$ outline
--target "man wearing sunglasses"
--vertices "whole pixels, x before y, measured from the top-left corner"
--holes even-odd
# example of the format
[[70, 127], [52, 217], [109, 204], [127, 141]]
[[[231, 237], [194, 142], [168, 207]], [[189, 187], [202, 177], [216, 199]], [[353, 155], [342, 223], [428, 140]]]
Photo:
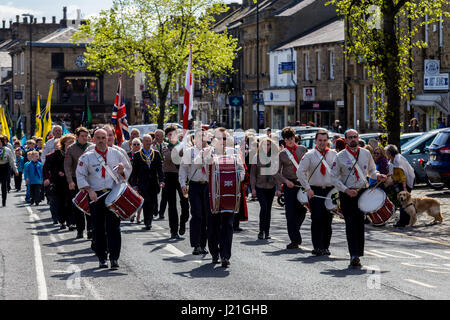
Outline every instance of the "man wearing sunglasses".
[[350, 257], [350, 266], [354, 268], [358, 268], [362, 267], [359, 258], [364, 255], [364, 213], [358, 208], [358, 200], [362, 193], [367, 189], [368, 185], [367, 176], [380, 181], [386, 181], [386, 175], [380, 174], [376, 169], [375, 163], [371, 155], [369, 150], [359, 147], [358, 143], [359, 139], [359, 134], [355, 129], [350, 129], [345, 132], [346, 148], [337, 155], [336, 160], [331, 167], [331, 175], [333, 183], [340, 192], [339, 196], [341, 209], [342, 209], [346, 225], [346, 233]]

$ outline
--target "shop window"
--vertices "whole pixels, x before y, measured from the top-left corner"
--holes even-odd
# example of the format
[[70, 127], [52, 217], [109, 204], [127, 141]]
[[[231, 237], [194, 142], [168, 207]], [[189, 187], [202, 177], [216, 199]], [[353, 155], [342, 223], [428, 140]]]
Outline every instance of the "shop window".
[[88, 89], [88, 95], [90, 103], [99, 103], [99, 81], [97, 78], [89, 77], [65, 77], [64, 80], [62, 92], [62, 103], [68, 103], [85, 104], [85, 86], [87, 83]]
[[52, 65], [52, 69], [64, 69], [64, 53], [52, 53], [51, 60]]

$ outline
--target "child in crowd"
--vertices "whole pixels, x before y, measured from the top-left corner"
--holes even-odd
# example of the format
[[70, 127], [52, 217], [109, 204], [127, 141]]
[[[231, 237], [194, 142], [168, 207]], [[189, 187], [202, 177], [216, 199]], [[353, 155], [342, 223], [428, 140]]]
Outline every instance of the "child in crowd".
[[25, 180], [26, 188], [26, 195], [25, 199], [26, 203], [30, 203], [31, 202], [30, 191], [30, 186], [27, 182], [27, 168], [30, 164], [32, 161], [31, 152], [33, 151], [28, 151], [26, 154], [27, 160], [24, 165], [24, 170], [23, 179]]
[[16, 164], [18, 171], [19, 175], [14, 177], [15, 183], [16, 192], [20, 191], [21, 189], [23, 172], [24, 170], [24, 158], [22, 155], [22, 151], [20, 148], [20, 147], [15, 149], [16, 160]]
[[31, 151], [31, 158], [32, 160], [25, 170], [26, 170], [27, 184], [30, 185], [31, 205], [34, 204], [39, 205], [41, 198], [41, 191], [43, 172], [43, 166], [39, 159], [39, 152], [35, 151]]

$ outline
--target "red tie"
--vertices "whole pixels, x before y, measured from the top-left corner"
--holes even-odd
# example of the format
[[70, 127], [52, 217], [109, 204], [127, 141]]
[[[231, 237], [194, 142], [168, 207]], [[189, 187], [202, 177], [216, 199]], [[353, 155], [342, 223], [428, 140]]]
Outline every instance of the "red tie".
[[[356, 160], [358, 159], [359, 151], [359, 146], [356, 153], [353, 153], [349, 147], [348, 146], [347, 144], [346, 148], [349, 153], [353, 155], [353, 156]], [[357, 170], [356, 167], [354, 169], [355, 175], [357, 179], [358, 182], [359, 179], [359, 175]]]
[[[329, 149], [327, 146], [323, 152], [321, 151], [316, 147], [316, 149], [323, 157], [325, 161], [326, 161], [325, 157], [327, 152], [329, 151]], [[324, 177], [326, 174], [326, 168], [322, 160], [321, 162], [321, 166], [320, 171]]]
[[[102, 152], [95, 147], [95, 151], [101, 155], [105, 161], [105, 165], [106, 165], [107, 159], [108, 146], [105, 151], [106, 152]], [[106, 167], [102, 166], [102, 178], [105, 178], [106, 176], [105, 168]]]
[[[297, 147], [297, 144], [295, 144], [293, 148], [286, 146], [286, 147], [293, 155], [296, 162], [299, 163], [298, 157], [295, 151]], [[295, 174], [297, 170], [297, 169], [295, 165], [293, 166]]]

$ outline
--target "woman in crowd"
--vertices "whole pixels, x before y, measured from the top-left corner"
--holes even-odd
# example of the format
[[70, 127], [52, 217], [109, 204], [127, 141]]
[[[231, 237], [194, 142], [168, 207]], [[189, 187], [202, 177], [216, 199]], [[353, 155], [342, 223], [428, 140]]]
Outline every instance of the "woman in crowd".
[[18, 173], [15, 161], [15, 156], [12, 152], [10, 148], [7, 147], [7, 137], [3, 135], [0, 135], [0, 178], [2, 197], [2, 206], [4, 207], [6, 206], [6, 202], [8, 190], [8, 182], [10, 179], [10, 171], [14, 171], [14, 172], [17, 177]]
[[406, 130], [407, 133], [421, 132], [420, 127], [419, 127], [417, 118], [412, 118], [410, 121], [410, 123]]
[[[258, 239], [270, 239], [270, 232], [269, 234], [270, 227], [272, 203], [275, 195], [277, 182], [274, 177], [277, 170], [270, 161], [273, 154], [276, 158], [278, 154], [278, 147], [272, 139], [268, 138], [263, 138], [259, 144], [255, 164], [251, 164], [250, 177], [250, 181], [253, 198], [257, 197], [260, 206], [259, 225], [259, 230]], [[275, 170], [275, 172], [271, 172], [271, 170]]]
[[[414, 170], [409, 163], [406, 158], [401, 155], [395, 145], [388, 145], [385, 149], [387, 157], [392, 165], [392, 178], [394, 182], [394, 186], [396, 193], [403, 191], [411, 192], [413, 188], [415, 180], [415, 175]], [[400, 218], [398, 222], [393, 226], [397, 227], [403, 227], [409, 224], [409, 215], [400, 206]]]

